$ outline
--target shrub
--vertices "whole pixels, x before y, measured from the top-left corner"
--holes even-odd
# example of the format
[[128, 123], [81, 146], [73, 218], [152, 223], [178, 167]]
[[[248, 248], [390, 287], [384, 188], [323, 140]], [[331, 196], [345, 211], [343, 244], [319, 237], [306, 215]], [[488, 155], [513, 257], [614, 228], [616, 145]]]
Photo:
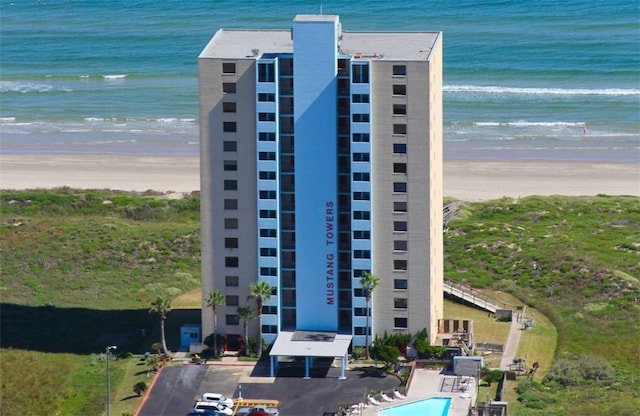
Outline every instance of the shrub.
[[597, 381], [610, 380], [614, 379], [614, 369], [604, 358], [593, 355], [583, 355], [578, 358], [577, 363], [584, 379]]
[[143, 381], [138, 381], [133, 387], [133, 392], [138, 396], [140, 396], [147, 391], [147, 384]]
[[501, 370], [492, 370], [484, 376], [483, 379], [490, 387], [492, 382], [498, 382], [502, 379], [503, 375], [503, 371]]
[[398, 362], [398, 358], [400, 354], [399, 349], [395, 346], [382, 343], [374, 343], [370, 351], [372, 356], [376, 359], [385, 363], [385, 366], [388, 367]]
[[366, 352], [364, 347], [354, 347], [352, 353], [352, 357], [354, 360], [358, 360], [366, 356]]

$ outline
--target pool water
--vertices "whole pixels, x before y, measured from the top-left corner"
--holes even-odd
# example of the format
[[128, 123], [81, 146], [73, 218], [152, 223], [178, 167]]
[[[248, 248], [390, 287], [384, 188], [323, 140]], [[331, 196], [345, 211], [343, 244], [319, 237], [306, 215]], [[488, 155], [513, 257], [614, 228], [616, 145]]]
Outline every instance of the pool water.
[[422, 400], [396, 406], [385, 409], [378, 412], [378, 416], [447, 416], [451, 398], [430, 398], [428, 399]]

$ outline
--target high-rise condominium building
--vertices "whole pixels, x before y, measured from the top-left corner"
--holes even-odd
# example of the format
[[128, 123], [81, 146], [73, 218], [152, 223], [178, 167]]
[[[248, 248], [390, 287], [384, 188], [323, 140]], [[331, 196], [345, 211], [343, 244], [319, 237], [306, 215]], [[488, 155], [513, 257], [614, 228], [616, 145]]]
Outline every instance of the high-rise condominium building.
[[[256, 305], [248, 299], [250, 282], [264, 281], [273, 287], [272, 297], [263, 306], [261, 324], [251, 320], [251, 336], [261, 336], [269, 344], [283, 331], [323, 331], [352, 336], [352, 346], [364, 346], [367, 320], [372, 334], [416, 332], [426, 327], [433, 342], [437, 334], [437, 321], [443, 313], [442, 174], [442, 35], [438, 32], [343, 32], [337, 15], [299, 15], [294, 18], [291, 30], [219, 30], [199, 56], [200, 133], [201, 147], [202, 289], [204, 298], [214, 289], [226, 295], [226, 305], [217, 308], [218, 334], [243, 335], [243, 327], [237, 313], [238, 306]], [[366, 271], [379, 277], [379, 284], [373, 292], [370, 319], [366, 319], [367, 304], [359, 280]], [[202, 307], [203, 335], [213, 332], [212, 308]]]

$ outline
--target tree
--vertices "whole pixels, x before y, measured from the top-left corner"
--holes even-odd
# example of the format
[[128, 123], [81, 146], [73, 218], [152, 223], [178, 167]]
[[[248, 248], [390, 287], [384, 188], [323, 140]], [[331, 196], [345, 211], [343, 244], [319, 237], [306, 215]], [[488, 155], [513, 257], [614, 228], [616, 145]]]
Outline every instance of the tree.
[[366, 302], [366, 317], [365, 340], [366, 358], [370, 360], [369, 343], [369, 327], [370, 305], [372, 294], [375, 289], [379, 283], [379, 278], [367, 271], [360, 279], [359, 283], [364, 293]]
[[164, 297], [158, 296], [155, 300], [151, 302], [151, 307], [148, 313], [158, 313], [160, 320], [161, 334], [161, 338], [163, 350], [166, 355], [170, 354], [169, 353], [166, 343], [165, 330], [165, 322], [167, 313], [171, 310], [171, 302], [168, 298]]
[[138, 396], [140, 396], [147, 391], [148, 386], [147, 385], [144, 381], [140, 381], [133, 385], [133, 392]]
[[258, 345], [257, 358], [261, 359], [262, 349], [261, 324], [263, 302], [270, 300], [273, 288], [271, 285], [266, 282], [262, 281], [258, 281], [250, 283], [249, 292], [249, 298], [255, 299], [257, 307], [256, 309], [258, 316], [260, 331], [259, 330]]
[[254, 310], [249, 307], [238, 307], [237, 312], [239, 319], [243, 322], [244, 338], [244, 345], [245, 355], [249, 355], [248, 352], [248, 322], [255, 317]]
[[218, 356], [217, 338], [216, 334], [217, 330], [217, 306], [221, 306], [225, 305], [225, 298], [220, 290], [214, 290], [209, 293], [208, 299], [207, 297], [206, 301], [207, 305], [211, 307], [213, 311], [214, 319], [214, 326], [213, 330], [214, 336], [214, 357], [217, 358]]

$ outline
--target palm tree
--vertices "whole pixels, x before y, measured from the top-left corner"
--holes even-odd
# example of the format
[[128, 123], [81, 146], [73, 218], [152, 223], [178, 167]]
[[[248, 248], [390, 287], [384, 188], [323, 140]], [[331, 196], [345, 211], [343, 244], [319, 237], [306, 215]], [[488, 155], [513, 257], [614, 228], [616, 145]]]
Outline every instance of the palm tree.
[[269, 300], [271, 296], [273, 289], [271, 285], [266, 282], [262, 281], [259, 281], [250, 283], [249, 292], [249, 298], [255, 298], [257, 306], [256, 310], [258, 314], [259, 326], [258, 348], [257, 355], [258, 360], [260, 359], [262, 352], [261, 322], [262, 315], [262, 311], [263, 303]]
[[167, 297], [158, 296], [155, 300], [151, 302], [151, 307], [149, 313], [159, 313], [161, 332], [161, 338], [163, 350], [166, 355], [170, 354], [166, 345], [165, 328], [165, 322], [167, 313], [171, 310], [171, 302]]
[[243, 322], [244, 336], [244, 345], [245, 355], [248, 355], [248, 322], [255, 317], [254, 310], [249, 307], [238, 307], [237, 312], [239, 319]]
[[225, 297], [220, 290], [217, 289], [210, 292], [208, 297], [206, 300], [207, 306], [211, 307], [213, 311], [214, 319], [213, 337], [214, 339], [214, 357], [218, 358], [217, 335], [217, 306], [221, 306], [225, 305]]
[[379, 283], [379, 278], [367, 271], [360, 279], [359, 283], [364, 293], [366, 302], [366, 321], [365, 338], [366, 358], [369, 359], [370, 358], [369, 349], [369, 326], [370, 304], [371, 297], [373, 292]]

